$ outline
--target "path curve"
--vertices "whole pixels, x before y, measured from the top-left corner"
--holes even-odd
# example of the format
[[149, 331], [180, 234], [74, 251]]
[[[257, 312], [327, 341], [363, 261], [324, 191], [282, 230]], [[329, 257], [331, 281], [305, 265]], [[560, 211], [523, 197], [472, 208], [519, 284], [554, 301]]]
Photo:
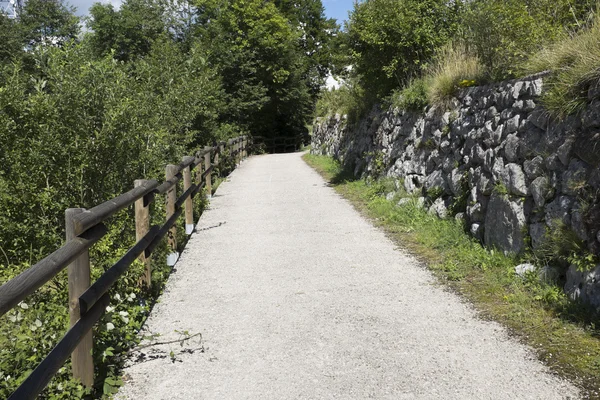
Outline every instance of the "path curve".
[[124, 373], [126, 383], [116, 397], [124, 399], [374, 399], [577, 399], [577, 389], [549, 373], [528, 348], [513, 340], [499, 324], [478, 319], [475, 312], [456, 295], [440, 288], [426, 269], [385, 237], [333, 190], [296, 154], [253, 156], [242, 164], [219, 188], [169, 280], [164, 293], [144, 328], [148, 332], [160, 334], [160, 342], [179, 338], [175, 330], [202, 333], [202, 343], [195, 338], [184, 343], [150, 347], [132, 359]]

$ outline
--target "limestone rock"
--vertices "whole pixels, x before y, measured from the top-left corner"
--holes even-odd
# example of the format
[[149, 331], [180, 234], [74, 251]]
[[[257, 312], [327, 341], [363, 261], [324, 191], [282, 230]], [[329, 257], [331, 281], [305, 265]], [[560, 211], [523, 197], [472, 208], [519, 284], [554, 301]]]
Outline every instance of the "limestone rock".
[[487, 246], [494, 246], [506, 253], [520, 253], [524, 248], [525, 244], [523, 234], [523, 230], [526, 222], [523, 207], [523, 201], [511, 201], [508, 197], [495, 194], [492, 194], [487, 210], [485, 218], [485, 228], [484, 241]]
[[545, 131], [547, 127], [549, 122], [549, 116], [546, 112], [539, 108], [538, 108], [531, 113], [529, 117], [529, 121], [535, 126]]
[[564, 143], [559, 147], [557, 151], [557, 155], [559, 159], [564, 166], [568, 166], [569, 164], [570, 155], [572, 147], [575, 141], [576, 140], [572, 137], [566, 139]]
[[585, 110], [582, 117], [583, 128], [600, 128], [600, 101], [595, 100], [591, 103]]
[[456, 196], [460, 196], [463, 192], [462, 181], [465, 173], [457, 168], [452, 170], [449, 176], [448, 183], [450, 189], [452, 193]]
[[492, 191], [493, 191], [494, 187], [491, 176], [484, 172], [481, 172], [478, 179], [477, 184], [477, 189], [480, 194], [488, 196], [491, 195]]
[[552, 194], [552, 190], [549, 183], [548, 178], [541, 176], [533, 181], [528, 189], [533, 197], [536, 207], [544, 207], [546, 200], [550, 198]]
[[546, 220], [546, 224], [549, 226], [553, 226], [556, 220], [560, 220], [563, 223], [568, 226], [570, 225], [570, 214], [573, 203], [573, 198], [568, 196], [557, 196], [555, 200], [545, 206]]
[[561, 188], [563, 193], [574, 196], [578, 194], [579, 190], [585, 186], [587, 182], [588, 176], [588, 166], [583, 162], [576, 159], [572, 159], [569, 163], [568, 169], [562, 174], [562, 184]]
[[519, 139], [516, 134], [509, 134], [505, 141], [505, 145], [504, 149], [506, 158], [509, 162], [516, 162], [518, 157]]
[[524, 174], [521, 166], [517, 164], [511, 163], [506, 166], [507, 171], [509, 176], [509, 183], [508, 188], [509, 192], [515, 195], [520, 196], [526, 196], [528, 192]]
[[482, 224], [478, 223], [472, 223], [470, 227], [470, 232], [472, 236], [479, 240], [483, 240], [483, 232], [484, 230]]
[[410, 194], [414, 193], [420, 190], [422, 186], [422, 177], [418, 175], [407, 175], [405, 178], [404, 183], [404, 187], [406, 191]]
[[438, 216], [438, 217], [443, 219], [447, 217], [448, 213], [446, 205], [444, 200], [442, 197], [438, 197], [430, 207], [428, 211], [429, 214], [433, 214]]
[[573, 230], [580, 239], [584, 241], [588, 241], [588, 233], [585, 224], [583, 220], [583, 216], [579, 204], [576, 204], [573, 208], [571, 214], [571, 226]]
[[448, 187], [445, 181], [441, 170], [437, 170], [428, 175], [424, 183], [424, 185], [426, 190], [430, 190], [436, 188], [440, 188], [447, 192]]
[[573, 300], [578, 300], [584, 303], [592, 306], [598, 310], [600, 310], [600, 265], [596, 266], [592, 271], [579, 271], [575, 265], [571, 265], [568, 270], [566, 276], [566, 283], [564, 289], [568, 296]]
[[547, 228], [545, 223], [535, 223], [530, 225], [529, 232], [531, 240], [532, 248], [535, 249], [539, 248], [543, 242], [545, 237]]
[[513, 133], [518, 131], [520, 119], [520, 114], [519, 116], [518, 114], [513, 117], [507, 120], [505, 124], [505, 128], [508, 133]]
[[518, 276], [522, 278], [526, 276], [526, 274], [535, 272], [536, 269], [534, 265], [529, 263], [524, 263], [516, 266], [515, 267], [515, 274]]
[[397, 204], [399, 206], [403, 206], [409, 204], [414, 200], [409, 197], [404, 197], [399, 200]]
[[472, 205], [468, 206], [467, 207], [466, 212], [468, 217], [471, 222], [482, 222], [484, 219], [483, 205], [478, 202]]
[[541, 156], [537, 156], [530, 160], [526, 160], [524, 163], [524, 171], [527, 178], [531, 181], [542, 175], [543, 171], [543, 167], [544, 161]]

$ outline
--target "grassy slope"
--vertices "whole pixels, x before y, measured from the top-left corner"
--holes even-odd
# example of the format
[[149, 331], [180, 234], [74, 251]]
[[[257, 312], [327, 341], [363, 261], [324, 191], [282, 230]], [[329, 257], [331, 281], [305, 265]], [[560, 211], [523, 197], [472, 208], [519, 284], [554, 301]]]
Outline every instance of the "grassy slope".
[[600, 398], [600, 327], [595, 319], [579, 307], [568, 301], [559, 287], [540, 283], [536, 275], [519, 278], [513, 272], [518, 260], [484, 248], [465, 233], [461, 223], [451, 220], [442, 220], [428, 214], [413, 201], [400, 207], [394, 201], [387, 201], [382, 195], [390, 191], [385, 182], [368, 183], [362, 180], [346, 180], [339, 164], [329, 157], [306, 154], [304, 160], [332, 183], [335, 189], [378, 226], [382, 227], [393, 240], [425, 262], [439, 280], [466, 297], [479, 310], [482, 317], [497, 320], [506, 326], [521, 340], [536, 349], [538, 355], [552, 370], [576, 383], [582, 390], [586, 398]]

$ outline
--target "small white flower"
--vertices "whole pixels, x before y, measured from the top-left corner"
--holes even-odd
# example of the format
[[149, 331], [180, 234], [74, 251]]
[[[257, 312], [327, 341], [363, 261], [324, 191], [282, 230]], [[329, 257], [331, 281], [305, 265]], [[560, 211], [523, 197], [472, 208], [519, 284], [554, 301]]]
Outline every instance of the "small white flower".
[[28, 309], [29, 307], [27, 303], [23, 302], [19, 303], [19, 306], [23, 309]]
[[62, 383], [60, 383], [57, 385], [57, 389], [60, 391], [64, 390], [63, 389], [63, 387]]
[[31, 326], [30, 324], [30, 329], [32, 332], [37, 330], [38, 327], [32, 324]]
[[7, 318], [12, 322], [16, 322], [17, 318], [16, 314], [14, 315], [12, 315]]
[[121, 299], [120, 295], [117, 293], [116, 293], [114, 297], [116, 300], [120, 301]]
[[136, 297], [135, 293], [131, 292], [133, 293], [131, 293], [128, 295], [128, 299], [130, 302], [134, 301]]
[[110, 331], [114, 329], [115, 328], [113, 324], [110, 322], [106, 324], [106, 327], [107, 331]]
[[107, 306], [106, 308], [106, 312], [109, 313], [113, 312], [115, 309], [115, 307], [111, 306]]
[[37, 327], [41, 327], [42, 326], [42, 322], [38, 319], [36, 319], [34, 323]]
[[128, 312], [126, 311], [120, 311], [119, 314], [123, 317], [128, 316]]

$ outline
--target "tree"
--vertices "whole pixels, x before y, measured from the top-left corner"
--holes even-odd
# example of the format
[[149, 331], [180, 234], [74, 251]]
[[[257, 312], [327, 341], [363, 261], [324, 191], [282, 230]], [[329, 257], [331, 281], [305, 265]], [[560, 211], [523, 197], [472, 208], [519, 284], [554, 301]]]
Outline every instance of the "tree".
[[19, 56], [22, 52], [24, 39], [23, 38], [21, 27], [18, 25], [16, 20], [10, 18], [1, 12], [0, 13], [0, 63], [4, 63]]
[[79, 24], [79, 18], [74, 15], [74, 8], [68, 6], [60, 0], [27, 0], [24, 5], [21, 13], [19, 14], [18, 21], [22, 31], [24, 39], [27, 45], [34, 47], [40, 44], [51, 45], [62, 45], [68, 40], [76, 38], [80, 31]]
[[307, 83], [310, 87], [312, 96], [315, 100], [325, 80], [333, 66], [333, 40], [340, 30], [334, 19], [325, 18], [323, 6], [321, 0], [275, 0], [275, 4], [282, 13], [289, 19], [290, 23], [298, 32], [298, 42], [299, 50], [305, 55]]
[[458, 20], [461, 2], [449, 2], [445, 0], [365, 0], [364, 2], [356, 3], [346, 27], [348, 34], [349, 45], [352, 53], [352, 63], [366, 90], [374, 93], [380, 98], [388, 94], [393, 88], [405, 85], [427, 65], [437, 48], [446, 43], [458, 29]]
[[298, 47], [298, 33], [272, 2], [264, 2], [260, 0], [235, 0], [230, 3], [206, 3], [209, 12], [217, 18], [208, 18], [200, 14], [197, 30], [197, 34], [209, 49], [209, 62], [219, 69], [227, 97], [228, 109], [224, 116], [224, 122], [236, 124], [256, 135], [268, 136], [291, 135], [303, 131], [312, 110], [309, 89], [305, 76], [306, 71], [305, 56]]
[[166, 32], [166, 27], [164, 18], [165, 10], [163, 4], [155, 0], [126, 0], [117, 12], [111, 4], [95, 3], [90, 10], [90, 19], [87, 25], [93, 32], [89, 41], [97, 56], [101, 57], [114, 51], [114, 58], [124, 61], [149, 54], [154, 42]]

